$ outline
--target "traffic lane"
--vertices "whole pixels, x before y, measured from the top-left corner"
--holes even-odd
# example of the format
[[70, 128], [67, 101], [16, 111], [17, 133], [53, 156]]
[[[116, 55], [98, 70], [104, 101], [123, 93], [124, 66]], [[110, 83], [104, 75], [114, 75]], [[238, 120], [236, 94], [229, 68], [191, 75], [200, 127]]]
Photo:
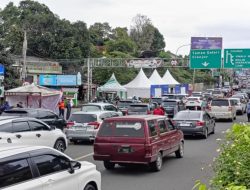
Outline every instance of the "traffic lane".
[[73, 158], [77, 160], [80, 160], [81, 158], [84, 159], [87, 155], [92, 156], [93, 152], [93, 143], [87, 141], [83, 141], [76, 144], [70, 143], [69, 144], [69, 145], [65, 152], [65, 154], [69, 155], [72, 159]]
[[[173, 154], [164, 159], [164, 163], [161, 171], [155, 173], [149, 172], [146, 166], [135, 166], [127, 168], [116, 166], [115, 171], [109, 171], [105, 169], [102, 162], [98, 161], [94, 161], [91, 155], [80, 160], [88, 161], [96, 164], [97, 168], [102, 174], [102, 190], [115, 190], [120, 189], [133, 190], [135, 189], [142, 190], [160, 190], [164, 189], [171, 190], [187, 190], [192, 188], [196, 180], [200, 180], [208, 184], [208, 181], [213, 177], [212, 166], [213, 160], [218, 154], [217, 150], [221, 141], [217, 141], [225, 137], [225, 131], [232, 126], [232, 122], [224, 121], [218, 121], [216, 124], [216, 130], [214, 135], [210, 135], [208, 139], [203, 139], [199, 137], [185, 137], [185, 154], [183, 159], [177, 159]], [[76, 158], [75, 155], [81, 150], [85, 150], [85, 145], [72, 145], [71, 157]], [[246, 115], [242, 116], [238, 116], [236, 122], [246, 121]], [[89, 150], [90, 146], [86, 146], [88, 150]]]

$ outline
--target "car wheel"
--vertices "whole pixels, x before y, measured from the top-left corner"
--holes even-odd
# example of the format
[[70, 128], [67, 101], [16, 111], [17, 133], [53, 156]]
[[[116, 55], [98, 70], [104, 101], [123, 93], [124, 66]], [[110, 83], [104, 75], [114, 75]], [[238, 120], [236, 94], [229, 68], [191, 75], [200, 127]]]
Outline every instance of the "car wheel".
[[84, 189], [85, 190], [97, 190], [96, 187], [91, 184], [87, 184]]
[[104, 161], [103, 163], [105, 168], [108, 170], [113, 170], [115, 167], [115, 163], [111, 163], [110, 161]]
[[203, 138], [206, 139], [208, 138], [208, 129], [206, 128], [203, 134]]
[[179, 148], [175, 153], [176, 157], [179, 158], [183, 158], [184, 154], [184, 144], [182, 141], [179, 146]]
[[152, 171], [155, 171], [156, 172], [161, 170], [162, 166], [162, 156], [161, 152], [158, 152], [157, 157], [155, 162], [150, 163], [150, 164]]
[[54, 147], [55, 149], [59, 151], [64, 152], [66, 148], [65, 142], [64, 141], [59, 139], [59, 140], [56, 141]]

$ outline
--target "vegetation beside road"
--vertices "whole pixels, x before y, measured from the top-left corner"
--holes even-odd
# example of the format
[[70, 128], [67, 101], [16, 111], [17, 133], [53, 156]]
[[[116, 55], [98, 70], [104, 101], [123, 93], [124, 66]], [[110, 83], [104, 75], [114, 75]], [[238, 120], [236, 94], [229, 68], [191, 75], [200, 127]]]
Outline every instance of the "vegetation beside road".
[[[215, 161], [214, 168], [215, 175], [211, 182], [211, 189], [222, 190], [245, 190], [250, 189], [250, 150], [250, 124], [240, 123], [242, 124], [234, 124], [232, 128], [226, 132], [226, 137], [225, 141], [218, 150], [221, 153]], [[205, 185], [198, 181], [194, 189], [205, 190], [209, 189]]]

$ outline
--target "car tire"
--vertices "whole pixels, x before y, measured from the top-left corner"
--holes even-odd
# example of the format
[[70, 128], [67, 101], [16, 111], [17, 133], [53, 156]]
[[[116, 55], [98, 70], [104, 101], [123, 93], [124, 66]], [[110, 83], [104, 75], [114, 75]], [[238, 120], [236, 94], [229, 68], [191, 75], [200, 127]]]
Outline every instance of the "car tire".
[[152, 171], [156, 172], [161, 170], [162, 166], [162, 161], [163, 163], [162, 159], [162, 155], [161, 152], [158, 152], [157, 156], [156, 161], [155, 161], [151, 163], [150, 162], [150, 167]]
[[175, 154], [177, 158], [183, 158], [184, 154], [184, 143], [182, 142], [179, 144], [179, 148], [176, 152], [175, 150]]
[[108, 170], [113, 170], [115, 167], [115, 163], [109, 162], [111, 161], [104, 161], [103, 163], [105, 168]]
[[203, 138], [206, 139], [208, 138], [208, 129], [206, 128], [203, 134]]
[[87, 184], [84, 189], [85, 190], [97, 190], [96, 187], [91, 184]]
[[57, 150], [61, 152], [64, 152], [66, 150], [66, 146], [64, 141], [60, 139], [58, 139], [55, 143], [54, 148]]

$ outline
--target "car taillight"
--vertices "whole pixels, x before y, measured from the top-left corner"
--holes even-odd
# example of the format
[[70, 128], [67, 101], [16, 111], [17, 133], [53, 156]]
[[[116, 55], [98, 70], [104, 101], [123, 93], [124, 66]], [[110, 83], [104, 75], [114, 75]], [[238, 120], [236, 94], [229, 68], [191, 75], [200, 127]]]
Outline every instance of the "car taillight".
[[98, 122], [89, 122], [88, 125], [90, 125], [94, 126], [94, 129], [98, 129], [100, 125], [100, 123]]
[[145, 145], [145, 149], [146, 157], [148, 157], [152, 155], [151, 147], [149, 145]]
[[147, 114], [151, 114], [151, 111], [149, 110], [147, 110]]
[[197, 121], [196, 124], [196, 126], [202, 126], [206, 123], [202, 121], [201, 121]]
[[69, 121], [71, 122], [67, 122], [66, 128], [69, 128], [75, 125], [75, 122], [73, 121]]
[[228, 111], [232, 111], [232, 107], [230, 105], [228, 108]]

